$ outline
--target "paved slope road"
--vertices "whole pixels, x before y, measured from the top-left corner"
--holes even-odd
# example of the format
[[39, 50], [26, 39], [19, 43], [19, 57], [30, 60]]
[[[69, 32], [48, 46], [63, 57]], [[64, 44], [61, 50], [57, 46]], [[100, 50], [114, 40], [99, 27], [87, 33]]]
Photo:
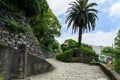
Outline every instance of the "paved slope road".
[[89, 64], [77, 63], [65, 63], [57, 61], [53, 59], [47, 59], [47, 61], [48, 61], [55, 67], [54, 71], [49, 72], [42, 74], [34, 76], [32, 76], [31, 75], [30, 80], [110, 80], [101, 70], [98, 66], [90, 66]]

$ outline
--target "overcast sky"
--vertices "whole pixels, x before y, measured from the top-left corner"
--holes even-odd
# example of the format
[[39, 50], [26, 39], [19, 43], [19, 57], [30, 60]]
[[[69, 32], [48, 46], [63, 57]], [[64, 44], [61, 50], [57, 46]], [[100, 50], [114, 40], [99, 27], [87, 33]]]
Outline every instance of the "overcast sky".
[[[90, 45], [107, 46], [111, 46], [113, 42], [114, 44], [114, 39], [116, 36], [117, 31], [120, 29], [120, 0], [89, 0], [89, 1], [97, 3], [99, 5], [96, 7], [94, 7], [100, 11], [98, 14], [98, 16], [99, 20], [96, 23], [96, 27], [95, 31], [93, 31], [89, 33], [84, 33], [82, 36], [82, 43], [90, 44]], [[61, 36], [59, 38], [55, 38], [61, 43], [62, 43], [67, 39], [71, 39], [69, 38], [76, 40], [77, 42], [78, 38], [78, 34], [76, 33], [77, 34], [72, 34], [72, 33], [71, 29], [67, 29], [67, 25], [65, 24], [66, 14], [65, 12], [67, 11], [68, 7], [71, 7], [68, 4], [72, 1], [76, 1], [74, 0], [47, 0], [49, 5], [53, 12], [58, 18], [60, 22], [60, 23], [62, 26], [61, 32]]]

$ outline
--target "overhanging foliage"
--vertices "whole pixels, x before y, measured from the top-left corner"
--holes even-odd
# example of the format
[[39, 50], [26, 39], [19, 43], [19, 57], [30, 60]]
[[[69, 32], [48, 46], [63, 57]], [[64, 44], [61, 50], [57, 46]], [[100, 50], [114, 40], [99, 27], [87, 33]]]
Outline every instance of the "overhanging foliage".
[[11, 11], [16, 11], [23, 10], [26, 14], [28, 16], [39, 14], [44, 14], [45, 12], [48, 8], [49, 7], [46, 1], [47, 0], [0, 0], [0, 8], [1, 8]]

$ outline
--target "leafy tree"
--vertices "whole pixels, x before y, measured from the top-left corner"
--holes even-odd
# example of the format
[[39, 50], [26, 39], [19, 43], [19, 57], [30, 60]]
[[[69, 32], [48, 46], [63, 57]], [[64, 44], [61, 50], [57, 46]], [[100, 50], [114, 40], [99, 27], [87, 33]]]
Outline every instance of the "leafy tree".
[[27, 17], [28, 16], [39, 14], [42, 13], [40, 14], [44, 14], [48, 8], [49, 7], [47, 1], [45, 0], [15, 0], [13, 1], [17, 1], [20, 8], [20, 9], [24, 9], [26, 13]]
[[65, 40], [65, 41], [62, 45], [61, 43], [61, 48], [63, 52], [67, 50], [72, 49], [77, 47], [77, 42], [76, 41], [71, 39], [69, 39]]
[[86, 44], [82, 44], [81, 47], [81, 53], [85, 54], [84, 53], [94, 54], [95, 52], [91, 46]]
[[115, 52], [115, 61], [114, 65], [115, 69], [119, 74], [120, 72], [120, 50], [116, 49]]
[[77, 57], [78, 55], [78, 49], [76, 48], [74, 48], [72, 49], [73, 53], [73, 57]]
[[62, 52], [66, 52], [64, 51], [69, 50], [68, 46], [65, 44], [61, 44], [61, 45]]
[[72, 49], [73, 55], [73, 57], [76, 57], [78, 53], [77, 44], [78, 43], [74, 40], [72, 39], [69, 39], [65, 40], [65, 41], [61, 46], [61, 47], [63, 51], [63, 52], [67, 50]]
[[101, 52], [103, 55], [112, 56], [113, 57], [114, 56], [113, 52], [114, 54], [114, 49], [112, 47], [108, 46], [107, 46], [103, 48]]
[[[63, 53], [70, 50], [72, 53], [72, 57], [76, 57], [80, 55], [78, 55], [77, 42], [76, 41], [71, 39], [69, 39], [65, 40], [65, 41], [62, 45], [61, 43], [61, 47], [62, 53]], [[87, 56], [85, 55], [92, 57], [91, 59], [94, 61], [98, 61], [98, 57], [95, 53], [95, 52], [91, 46], [86, 44], [83, 44], [82, 42], [81, 47], [81, 53], [83, 56]], [[63, 59], [64, 57], [63, 58], [64, 55], [59, 54], [56, 56], [61, 56], [58, 58], [62, 59], [61, 58]]]
[[108, 46], [106, 47], [105, 47], [102, 49], [102, 53], [112, 53], [112, 47]]
[[[14, 12], [16, 13], [20, 12], [25, 13], [26, 17], [27, 16], [33, 30], [34, 35], [36, 36], [41, 45], [45, 47], [47, 49], [55, 51], [58, 49], [59, 45], [59, 43], [55, 40], [55, 36], [60, 36], [61, 25], [60, 25], [58, 20], [56, 16], [53, 13], [51, 9], [50, 9], [48, 4], [46, 0], [0, 0], [0, 8], [7, 10], [10, 12]], [[22, 32], [26, 32], [27, 29], [25, 28], [29, 28], [25, 25], [18, 26], [21, 24], [18, 21], [14, 20], [8, 20], [7, 22], [8, 24], [8, 28], [9, 26], [10, 30], [18, 32], [20, 31]]]
[[72, 62], [72, 50], [66, 50], [65, 52], [61, 53], [57, 53], [56, 55], [56, 59], [64, 62]]
[[18, 6], [16, 0], [0, 0], [0, 8], [1, 8], [11, 11], [18, 11]]
[[[40, 15], [40, 14], [36, 16], [30, 18], [30, 22], [32, 26], [33, 30], [34, 33], [40, 43], [44, 45], [43, 46], [47, 47], [45, 48], [49, 48], [52, 47], [50, 46], [55, 44], [53, 43], [56, 43], [55, 39], [55, 35], [56, 37], [60, 36], [61, 25], [60, 24], [56, 16], [52, 13], [51, 9], [48, 9], [46, 13], [44, 15]], [[53, 44], [51, 44], [52, 42]]]
[[115, 54], [115, 70], [120, 73], [120, 29], [117, 34], [117, 37], [115, 39], [115, 49], [116, 47]]
[[95, 3], [88, 3], [88, 0], [76, 0], [76, 2], [74, 1], [68, 5], [71, 5], [70, 9], [69, 7], [67, 11], [68, 15], [66, 21], [67, 24], [68, 22], [68, 29], [72, 24], [72, 32], [77, 33], [75, 32], [79, 31], [78, 38], [78, 50], [80, 48], [81, 44], [82, 37], [82, 33], [86, 31], [87, 32], [92, 30], [90, 29], [94, 30], [95, 28], [95, 22], [97, 18], [98, 18], [96, 14], [98, 13], [98, 10], [97, 10], [92, 7], [97, 6], [97, 4]]
[[120, 29], [117, 34], [117, 37], [115, 39], [115, 45], [116, 49], [119, 49], [120, 51]]
[[67, 41], [66, 39], [64, 43], [68, 43], [68, 47], [71, 48], [73, 48], [77, 46], [77, 42], [76, 41], [71, 39], [67, 39]]
[[55, 40], [51, 41], [51, 43], [49, 45], [49, 47], [52, 51], [56, 52], [60, 52], [59, 51], [60, 46], [58, 45], [60, 45], [58, 41], [56, 40]]
[[25, 12], [27, 16], [30, 16], [28, 17], [38, 14], [44, 14], [48, 8], [49, 7], [47, 1], [45, 0], [0, 0], [0, 8], [1, 8], [11, 11], [15, 11], [13, 12], [21, 10]]

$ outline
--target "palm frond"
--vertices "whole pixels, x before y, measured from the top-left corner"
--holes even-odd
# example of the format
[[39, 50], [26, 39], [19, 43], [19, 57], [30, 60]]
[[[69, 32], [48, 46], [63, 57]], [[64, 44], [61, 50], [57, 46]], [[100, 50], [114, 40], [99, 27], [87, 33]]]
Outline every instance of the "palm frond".
[[89, 7], [97, 6], [97, 3], [89, 3], [91, 4], [86, 5], [86, 9], [91, 8]]
[[67, 27], [68, 29], [71, 25], [72, 27], [72, 32], [75, 32], [73, 33], [77, 32], [78, 28], [82, 27], [82, 32], [86, 32], [85, 31], [87, 32], [95, 29], [95, 22], [97, 18], [98, 20], [97, 14], [98, 12], [99, 11], [93, 8], [93, 7], [98, 5], [95, 3], [89, 3], [88, 5], [88, 0], [76, 0], [76, 3], [74, 0], [72, 3], [68, 4], [72, 6], [68, 8], [66, 12], [67, 13], [68, 13], [67, 19], [66, 19], [65, 23], [67, 23]]
[[88, 9], [85, 11], [90, 12], [98, 13], [99, 11], [95, 9]]

